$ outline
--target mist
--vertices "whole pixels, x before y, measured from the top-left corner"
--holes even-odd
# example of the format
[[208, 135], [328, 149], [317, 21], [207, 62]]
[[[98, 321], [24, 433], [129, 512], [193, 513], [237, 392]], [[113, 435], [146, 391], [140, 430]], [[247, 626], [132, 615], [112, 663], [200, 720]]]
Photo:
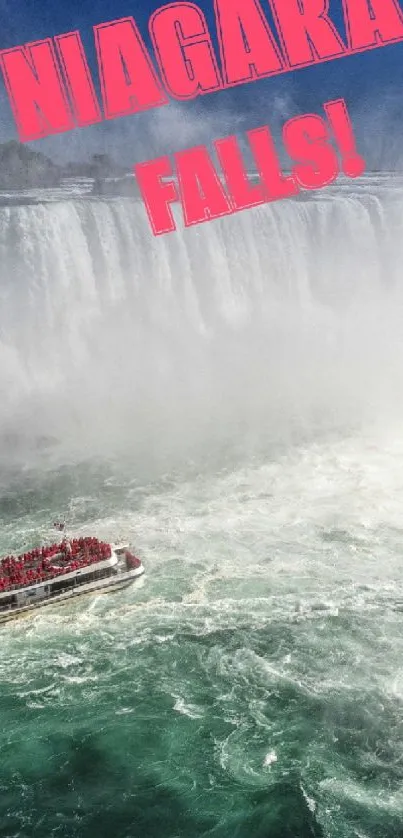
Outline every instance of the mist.
[[66, 199], [0, 208], [1, 291], [0, 328], [1, 369], [0, 373], [2, 457], [10, 450], [9, 434], [25, 440], [51, 436], [64, 457], [132, 455], [145, 465], [165, 467], [189, 457], [203, 459], [226, 447], [245, 453], [333, 431], [350, 431], [363, 424], [401, 421], [403, 402], [403, 339], [401, 328], [403, 301], [400, 280], [403, 245], [403, 182], [373, 176], [354, 183], [344, 180], [322, 193], [277, 203], [185, 230], [178, 211], [178, 232], [156, 239], [152, 236], [142, 202], [123, 198], [100, 200], [77, 195]]

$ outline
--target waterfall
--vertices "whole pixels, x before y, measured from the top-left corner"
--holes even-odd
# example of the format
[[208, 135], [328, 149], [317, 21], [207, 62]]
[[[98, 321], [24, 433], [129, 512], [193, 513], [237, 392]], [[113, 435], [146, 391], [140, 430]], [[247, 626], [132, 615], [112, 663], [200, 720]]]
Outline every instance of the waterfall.
[[358, 182], [344, 182], [321, 192], [261, 207], [185, 230], [178, 211], [178, 232], [154, 239], [141, 201], [129, 198], [102, 199], [77, 195], [51, 201], [39, 192], [35, 201], [0, 205], [0, 427], [34, 427], [36, 433], [75, 434], [104, 445], [117, 438], [144, 447], [214, 439], [247, 438], [251, 432], [280, 438], [291, 429], [354, 423], [399, 411], [403, 400], [403, 350], [401, 269], [403, 254], [403, 182], [369, 175]]

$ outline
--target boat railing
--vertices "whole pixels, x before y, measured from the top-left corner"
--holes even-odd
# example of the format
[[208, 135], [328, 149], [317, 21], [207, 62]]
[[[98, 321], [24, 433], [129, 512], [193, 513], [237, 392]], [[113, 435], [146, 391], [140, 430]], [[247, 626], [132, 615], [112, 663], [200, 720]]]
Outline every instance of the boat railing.
[[[0, 613], [5, 613], [9, 611], [16, 611], [20, 609], [24, 609], [25, 610], [30, 608], [35, 609], [38, 605], [38, 601], [32, 601], [34, 602], [20, 603], [11, 603], [5, 606], [0, 605]], [[73, 594], [74, 592], [80, 585], [74, 584], [76, 585], [70, 585], [63, 588], [56, 592], [55, 594], [46, 596], [43, 599], [47, 601], [53, 601], [63, 595], [67, 593]], [[84, 581], [80, 584], [87, 584]]]
[[[76, 577], [67, 585], [56, 592], [43, 597], [44, 600], [49, 601], [54, 601], [64, 594], [69, 593], [73, 595], [77, 588], [88, 583], [90, 581], [101, 581], [101, 579], [97, 580], [87, 580], [84, 575], [80, 577]], [[11, 603], [7, 605], [1, 605], [1, 599], [0, 601], [0, 613], [4, 613], [10, 611], [16, 611], [20, 609], [36, 608], [38, 604], [38, 600], [22, 604], [15, 603]], [[52, 582], [57, 579], [57, 576], [44, 581], [44, 585], [48, 582]], [[13, 586], [14, 589], [21, 590], [21, 586]], [[6, 591], [7, 593], [12, 591], [12, 587]], [[22, 589], [27, 588], [29, 589], [29, 586], [22, 586]], [[74, 581], [74, 585], [70, 583]]]
[[25, 589], [30, 589], [36, 586], [39, 588], [44, 586], [52, 582], [58, 578], [56, 574], [55, 576], [49, 577], [45, 579], [39, 580], [34, 580], [27, 584], [26, 582], [24, 583], [11, 585], [5, 589], [0, 592], [0, 594], [10, 594], [16, 591], [21, 591]]
[[[26, 583], [15, 584], [8, 587], [2, 591], [0, 591], [0, 595], [12, 593], [16, 591], [20, 591], [26, 588], [29, 589], [35, 586], [41, 587], [54, 582], [63, 574], [59, 574], [55, 573], [55, 574], [39, 580], [32, 580], [32, 582]], [[76, 569], [80, 571], [86, 568], [90, 568], [106, 558], [102, 557], [89, 562], [88, 564], [83, 564]]]

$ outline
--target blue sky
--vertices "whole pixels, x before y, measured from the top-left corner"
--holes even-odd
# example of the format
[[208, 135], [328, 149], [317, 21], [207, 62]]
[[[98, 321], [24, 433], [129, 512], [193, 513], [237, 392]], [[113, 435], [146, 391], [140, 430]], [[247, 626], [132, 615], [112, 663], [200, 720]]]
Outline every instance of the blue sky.
[[[348, 104], [360, 150], [366, 155], [370, 167], [403, 167], [403, 143], [401, 139], [403, 123], [403, 98], [402, 85], [403, 43], [342, 59], [203, 97], [184, 104], [173, 102], [161, 109], [111, 121], [32, 143], [31, 147], [49, 154], [54, 160], [87, 159], [93, 152], [107, 152], [129, 164], [233, 133], [241, 134], [248, 129], [268, 123], [277, 134], [286, 119], [304, 111], [320, 112], [324, 101], [334, 98], [344, 97]], [[161, 3], [155, 0], [84, 0], [61, 3], [49, 0], [0, 0], [0, 48], [6, 48], [77, 29], [81, 34], [91, 66], [96, 78], [96, 65], [92, 28], [95, 24], [131, 15], [136, 19], [145, 40], [149, 46], [147, 26], [149, 16]], [[0, 83], [0, 141], [18, 138], [4, 86]], [[330, 9], [339, 31], [343, 35], [341, 0], [330, 0]], [[206, 14], [213, 36], [215, 31], [212, 0], [201, 0], [198, 4]], [[262, 4], [266, 11], [268, 4], [263, 0]]]

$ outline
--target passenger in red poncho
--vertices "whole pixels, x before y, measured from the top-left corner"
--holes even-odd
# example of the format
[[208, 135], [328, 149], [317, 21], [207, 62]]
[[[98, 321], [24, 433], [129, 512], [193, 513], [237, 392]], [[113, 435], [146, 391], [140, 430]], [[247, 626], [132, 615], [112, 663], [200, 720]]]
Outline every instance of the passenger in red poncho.
[[127, 549], [125, 552], [126, 565], [128, 570], [130, 569], [134, 569], [139, 567], [141, 563], [139, 559], [129, 551]]

